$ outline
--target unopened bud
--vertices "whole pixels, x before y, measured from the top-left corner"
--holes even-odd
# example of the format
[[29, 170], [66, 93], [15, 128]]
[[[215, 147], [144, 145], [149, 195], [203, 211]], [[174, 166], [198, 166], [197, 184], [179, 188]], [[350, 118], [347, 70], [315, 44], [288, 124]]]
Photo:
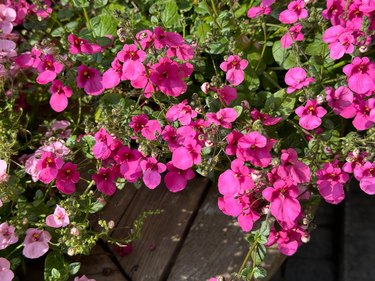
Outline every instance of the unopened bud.
[[27, 218], [23, 218], [22, 223], [23, 225], [27, 225], [29, 222]]
[[248, 109], [249, 110], [250, 109], [250, 105], [248, 101], [247, 100], [243, 100], [241, 101], [241, 105], [244, 109]]
[[74, 248], [69, 248], [67, 252], [68, 255], [71, 256], [75, 255], [75, 251], [76, 252]]
[[262, 209], [262, 213], [266, 215], [269, 214], [270, 211], [269, 206], [268, 204], [266, 207], [265, 205]]
[[301, 241], [304, 243], [308, 243], [310, 241], [310, 237], [309, 233], [306, 233], [301, 237]]
[[79, 236], [80, 234], [80, 232], [78, 228], [74, 227], [72, 229], [71, 227], [70, 234], [74, 236]]
[[324, 147], [324, 151], [326, 155], [332, 155], [333, 153], [332, 149], [331, 148], [327, 146], [328, 147]]
[[214, 142], [210, 140], [206, 140], [205, 142], [205, 146], [208, 147], [212, 147], [214, 143]]
[[109, 229], [113, 229], [115, 226], [115, 222], [112, 220], [111, 219], [108, 223], [108, 225]]
[[368, 47], [365, 45], [359, 47], [359, 51], [362, 53], [364, 53], [368, 51]]
[[318, 95], [316, 99], [317, 100], [317, 104], [322, 105], [320, 104], [324, 103], [325, 99], [323, 95]]
[[207, 94], [210, 88], [210, 86], [208, 82], [206, 82], [201, 85], [201, 90], [206, 94]]

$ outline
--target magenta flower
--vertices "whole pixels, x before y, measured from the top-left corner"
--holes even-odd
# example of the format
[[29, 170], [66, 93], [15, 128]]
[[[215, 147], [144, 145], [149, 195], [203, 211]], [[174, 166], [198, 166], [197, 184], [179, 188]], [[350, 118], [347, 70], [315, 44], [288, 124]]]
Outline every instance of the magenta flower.
[[49, 17], [49, 16], [52, 12], [53, 11], [51, 7], [52, 2], [49, 0], [44, 0], [43, 3], [43, 5], [38, 5], [32, 4], [30, 5], [31, 11], [37, 15], [37, 17], [44, 19], [45, 18]]
[[135, 182], [140, 178], [141, 178], [143, 174], [140, 165], [140, 161], [142, 160], [142, 156], [140, 152], [136, 150], [130, 150], [130, 148], [125, 147], [125, 149], [130, 152], [128, 152], [124, 155], [121, 157], [125, 159], [121, 164], [120, 168], [120, 172], [123, 176], [128, 182]]
[[218, 89], [214, 88], [210, 88], [210, 90], [212, 90], [216, 92], [219, 96], [219, 98], [223, 104], [224, 103], [227, 107], [232, 101], [236, 100], [237, 96], [237, 92], [236, 88], [231, 87], [227, 85], [222, 86], [224, 87]]
[[5, 281], [12, 281], [14, 277], [14, 273], [10, 270], [10, 263], [6, 258], [2, 258], [1, 256], [0, 261], [0, 280]]
[[0, 4], [0, 29], [2, 32], [2, 34], [9, 34], [12, 32], [13, 28], [13, 22], [15, 21], [17, 14], [15, 10], [2, 4]]
[[102, 47], [96, 44], [92, 43], [91, 43], [87, 40], [78, 37], [72, 34], [71, 33], [68, 37], [68, 41], [70, 42], [69, 50], [70, 54], [87, 54], [92, 55], [98, 53], [102, 51]]
[[176, 57], [181, 60], [183, 61], [187, 61], [193, 59], [194, 55], [194, 50], [191, 46], [186, 44], [182, 44], [181, 46], [170, 47], [167, 51], [167, 53], [166, 53], [168, 57]]
[[49, 250], [49, 246], [48, 243], [49, 243], [51, 239], [51, 235], [46, 231], [40, 230], [33, 228], [29, 228], [26, 232], [26, 236], [23, 242], [24, 247], [23, 251], [23, 255], [27, 258], [33, 259], [38, 258], [42, 256]]
[[52, 109], [57, 112], [61, 112], [64, 111], [68, 104], [68, 98], [72, 96], [72, 90], [69, 86], [64, 86], [62, 82], [59, 80], [54, 80], [50, 88], [50, 92], [52, 93], [50, 100], [50, 104]]
[[289, 94], [294, 92], [294, 91], [302, 89], [304, 87], [306, 87], [311, 83], [315, 81], [315, 79], [311, 77], [307, 77], [307, 75], [306, 71], [302, 68], [298, 67], [295, 67], [288, 70], [285, 76], [285, 83], [289, 86], [287, 89], [287, 93]]
[[221, 127], [229, 129], [232, 127], [232, 123], [236, 120], [238, 116], [236, 111], [232, 108], [222, 108], [224, 109], [220, 109], [217, 113], [207, 113], [206, 115], [207, 119], [209, 122]]
[[189, 125], [193, 117], [194, 119], [197, 115], [196, 111], [191, 108], [186, 99], [181, 102], [181, 103], [174, 105], [171, 107], [169, 109], [166, 113], [166, 118], [169, 122], [173, 122], [177, 120], [182, 124], [180, 125]]
[[251, 112], [250, 115], [251, 119], [255, 121], [256, 120], [261, 120], [262, 124], [265, 126], [271, 126], [276, 124], [280, 122], [282, 118], [283, 117], [272, 117], [268, 114], [260, 112], [258, 109], [254, 108]]
[[291, 1], [288, 5], [288, 9], [281, 12], [279, 16], [280, 23], [281, 22], [285, 24], [292, 24], [296, 22], [300, 19], [304, 19], [308, 17], [308, 11], [304, 8], [306, 3], [302, 0], [298, 0], [294, 1]]
[[241, 137], [238, 141], [238, 147], [236, 152], [236, 156], [240, 159], [244, 161], [249, 161], [252, 165], [260, 167], [266, 167], [272, 162], [272, 157], [270, 151], [273, 145], [273, 141], [269, 140], [258, 132], [254, 131], [247, 134]]
[[141, 160], [140, 165], [142, 169], [143, 173], [143, 181], [146, 186], [151, 189], [154, 189], [160, 184], [161, 180], [161, 176], [160, 174], [164, 172], [166, 169], [166, 165], [157, 161], [154, 157], [150, 157], [143, 160]]
[[77, 165], [70, 162], [68, 162], [64, 164], [64, 165], [59, 171], [56, 178], [56, 186], [59, 191], [65, 194], [70, 194], [74, 193], [76, 189], [76, 185], [79, 181], [80, 174], [77, 170]]
[[340, 87], [336, 89], [336, 90], [331, 87], [327, 87], [325, 90], [327, 94], [326, 101], [327, 99], [328, 104], [333, 110], [336, 114], [340, 115], [343, 110], [353, 104], [353, 92], [350, 91], [350, 89], [344, 86], [340, 86]]
[[327, 0], [327, 9], [323, 10], [322, 15], [324, 19], [329, 20], [331, 21], [332, 25], [338, 25], [343, 22], [342, 15], [345, 8], [345, 3], [340, 0]]
[[66, 212], [66, 210], [58, 205], [57, 204], [53, 214], [47, 216], [46, 219], [46, 225], [53, 228], [58, 228], [67, 226], [70, 222], [69, 217]]
[[54, 180], [57, 177], [58, 171], [63, 165], [64, 163], [61, 157], [55, 157], [54, 153], [50, 152], [43, 152], [41, 158], [37, 163], [36, 167], [38, 171], [38, 179], [42, 182], [46, 184], [48, 184]]
[[123, 65], [122, 64], [116, 57], [111, 64], [112, 67], [103, 73], [103, 77], [102, 82], [104, 88], [109, 89], [116, 87], [120, 82], [121, 81]]
[[282, 150], [281, 159], [281, 163], [277, 170], [278, 175], [283, 179], [289, 179], [293, 181], [293, 184], [306, 183], [310, 182], [310, 177], [311, 175], [309, 167], [301, 161], [299, 161], [297, 153], [292, 147], [286, 150]]
[[146, 124], [142, 129], [141, 132], [142, 136], [146, 138], [148, 140], [156, 140], [159, 134], [160, 136], [161, 132], [161, 126], [158, 120], [148, 120]]
[[328, 203], [334, 204], [338, 204], [343, 200], [345, 196], [344, 189], [344, 185], [349, 179], [349, 175], [341, 170], [338, 166], [338, 162], [337, 161], [325, 164], [324, 167], [316, 172], [318, 188], [321, 195]]
[[93, 175], [92, 178], [94, 180], [97, 187], [99, 191], [105, 194], [110, 196], [114, 194], [116, 190], [116, 186], [115, 182], [116, 178], [116, 174], [114, 170], [110, 168], [107, 168], [101, 167], [98, 172], [98, 173]]
[[184, 145], [174, 150], [172, 154], [172, 164], [177, 168], [182, 170], [186, 170], [190, 168], [195, 164], [197, 164], [197, 165], [201, 163], [201, 147], [197, 142], [195, 139], [190, 139], [185, 140]]
[[374, 195], [375, 193], [375, 162], [371, 163], [372, 162], [367, 162], [362, 166], [357, 165], [354, 170], [354, 174], [355, 178], [359, 181], [360, 188], [366, 193], [370, 195]]
[[37, 68], [40, 62], [40, 56], [42, 53], [42, 52], [34, 47], [35, 48], [32, 48], [31, 52], [27, 52], [22, 54], [17, 57], [15, 61], [17, 65], [18, 65], [22, 68], [27, 68], [31, 67], [33, 68]]
[[354, 152], [349, 152], [347, 158], [346, 156], [346, 160], [347, 162], [343, 165], [342, 170], [347, 173], [353, 173], [355, 168], [358, 166], [363, 166], [366, 161], [366, 157], [369, 155], [366, 152], [362, 151], [363, 152], [357, 151], [352, 151]]
[[304, 35], [301, 31], [302, 29], [302, 25], [298, 23], [290, 28], [287, 32], [281, 39], [281, 46], [282, 48], [286, 48], [290, 47], [293, 43], [299, 41], [303, 41], [304, 39]]
[[335, 60], [341, 58], [346, 54], [350, 54], [354, 52], [355, 48], [354, 47], [354, 43], [355, 45], [356, 41], [354, 37], [351, 33], [352, 32], [346, 32], [341, 34], [340, 35], [337, 41], [330, 44], [329, 43], [330, 57]]
[[220, 68], [225, 72], [226, 72], [226, 80], [233, 85], [236, 86], [242, 83], [244, 79], [244, 69], [248, 66], [248, 62], [246, 59], [242, 59], [238, 56], [236, 55], [232, 55], [228, 57], [228, 59], [220, 64]]
[[270, 6], [276, 1], [274, 0], [263, 0], [258, 7], [253, 7], [248, 10], [247, 15], [250, 18], [256, 18], [262, 15], [269, 15], [271, 12], [271, 8]]
[[349, 88], [356, 93], [361, 94], [365, 94], [372, 91], [375, 91], [375, 62], [370, 62], [369, 58], [365, 57], [361, 58], [359, 57], [355, 57], [351, 64], [344, 66], [343, 71], [346, 74]]
[[155, 27], [154, 30], [154, 47], [158, 50], [165, 47], [176, 47], [181, 46], [184, 44], [184, 40], [182, 36], [179, 34], [175, 32], [168, 32], [164, 31], [161, 27]]
[[278, 250], [283, 254], [289, 256], [291, 256], [296, 253], [296, 252], [298, 248], [302, 243], [302, 237], [306, 235], [305, 231], [301, 228], [297, 226], [295, 228], [287, 230], [282, 229], [279, 231], [277, 231], [273, 228], [271, 229], [269, 237], [267, 242], [265, 245], [268, 247], [276, 243], [278, 244]]
[[195, 177], [195, 175], [194, 171], [190, 169], [184, 170], [179, 169], [175, 167], [172, 163], [173, 162], [168, 162], [167, 165], [168, 171], [165, 176], [164, 179], [165, 184], [168, 189], [172, 192], [178, 192], [184, 190], [187, 184], [187, 182]]
[[78, 67], [78, 75], [76, 79], [77, 87], [82, 88], [83, 88], [86, 93], [93, 96], [100, 95], [104, 90], [103, 82], [102, 81], [102, 77], [100, 73], [97, 69], [93, 68], [90, 68], [82, 64], [82, 65]]
[[227, 170], [219, 176], [218, 181], [218, 188], [220, 193], [224, 195], [233, 195], [239, 192], [243, 192], [247, 189], [251, 189], [254, 187], [254, 183], [251, 177], [249, 168], [245, 166], [244, 162], [238, 159], [231, 162], [231, 169]]
[[290, 229], [294, 227], [301, 212], [301, 206], [297, 198], [299, 194], [299, 191], [297, 187], [283, 180], [277, 180], [272, 187], [268, 187], [263, 190], [262, 194], [265, 199], [271, 203], [270, 208], [271, 213], [277, 220], [280, 225], [285, 229]]
[[184, 82], [183, 78], [187, 78], [191, 75], [193, 68], [191, 64], [187, 63], [182, 64], [178, 64], [168, 58], [161, 58], [158, 63], [154, 64], [151, 68], [152, 72], [150, 76], [151, 82], [155, 84], [160, 90], [162, 92], [167, 95], [176, 97], [186, 92], [187, 88], [186, 82]]
[[299, 125], [305, 129], [308, 130], [312, 130], [317, 128], [321, 125], [322, 121], [321, 119], [327, 112], [323, 107], [319, 106], [318, 105], [316, 100], [308, 100], [305, 106], [300, 106], [296, 108], [295, 113], [300, 117], [299, 121]]
[[2, 250], [13, 244], [17, 243], [18, 241], [18, 237], [15, 233], [15, 227], [12, 225], [8, 225], [8, 222], [5, 222], [0, 224], [0, 250]]
[[9, 177], [9, 175], [7, 173], [7, 164], [4, 160], [0, 159], [0, 183], [3, 183], [8, 181]]
[[149, 120], [146, 114], [139, 114], [141, 115], [134, 116], [133, 115], [132, 120], [129, 124], [129, 126], [133, 129], [135, 133], [139, 133], [145, 127]]
[[95, 158], [98, 159], [104, 160], [111, 156], [111, 152], [112, 152], [110, 147], [113, 143], [113, 139], [111, 135], [107, 133], [107, 131], [103, 128], [101, 128], [95, 135], [96, 144], [93, 147], [93, 153]]
[[149, 30], [142, 30], [136, 34], [136, 38], [141, 46], [142, 49], [144, 50], [152, 46], [152, 45], [154, 41], [153, 33]]
[[134, 80], [138, 78], [146, 70], [142, 62], [146, 59], [146, 53], [142, 50], [138, 50], [135, 44], [129, 45], [125, 44], [122, 50], [117, 54], [117, 58], [123, 63], [121, 80]]
[[232, 132], [226, 136], [226, 139], [228, 144], [226, 148], [225, 153], [228, 155], [236, 155], [238, 146], [238, 142], [241, 138], [243, 135], [242, 133], [235, 130], [232, 130]]
[[40, 59], [40, 61], [37, 67], [39, 74], [36, 80], [38, 84], [46, 84], [54, 80], [59, 73], [63, 70], [63, 64], [55, 60], [54, 56], [52, 55], [42, 55]]
[[370, 128], [374, 125], [375, 121], [375, 98], [371, 98], [365, 101], [363, 100], [358, 100], [358, 102], [355, 106], [357, 113], [356, 111], [355, 117], [352, 123], [357, 130], [365, 130]]

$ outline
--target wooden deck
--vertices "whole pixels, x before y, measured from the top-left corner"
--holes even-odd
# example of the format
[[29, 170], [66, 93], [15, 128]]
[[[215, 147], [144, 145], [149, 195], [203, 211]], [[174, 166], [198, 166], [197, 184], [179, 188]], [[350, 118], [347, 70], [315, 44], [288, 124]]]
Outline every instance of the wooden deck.
[[[94, 278], [98, 281], [110, 280], [115, 281], [149, 281], [206, 280], [210, 277], [220, 274], [229, 277], [229, 273], [234, 272], [238, 270], [247, 251], [248, 247], [242, 232], [233, 219], [222, 214], [217, 207], [217, 199], [219, 195], [215, 186], [205, 179], [200, 178], [192, 181], [184, 191], [174, 194], [168, 191], [166, 187], [160, 186], [154, 190], [143, 188], [136, 190], [133, 186], [128, 186], [123, 190], [117, 192], [102, 214], [101, 218], [114, 221], [117, 227], [130, 226], [141, 213], [148, 210], [163, 209], [164, 213], [148, 218], [143, 228], [141, 238], [133, 243], [133, 250], [131, 254], [121, 257], [115, 254], [112, 248], [98, 247], [94, 250], [93, 255], [83, 261], [81, 272], [90, 278]], [[113, 231], [113, 237], [126, 237], [126, 229], [122, 228]]]

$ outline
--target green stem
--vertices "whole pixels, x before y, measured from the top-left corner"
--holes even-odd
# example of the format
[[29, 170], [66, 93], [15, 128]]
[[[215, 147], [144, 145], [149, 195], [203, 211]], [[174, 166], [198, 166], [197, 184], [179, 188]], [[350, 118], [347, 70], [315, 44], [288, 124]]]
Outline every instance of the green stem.
[[92, 30], [91, 24], [88, 16], [87, 11], [85, 7], [83, 7], [84, 16], [86, 21], [87, 27], [89, 30]]

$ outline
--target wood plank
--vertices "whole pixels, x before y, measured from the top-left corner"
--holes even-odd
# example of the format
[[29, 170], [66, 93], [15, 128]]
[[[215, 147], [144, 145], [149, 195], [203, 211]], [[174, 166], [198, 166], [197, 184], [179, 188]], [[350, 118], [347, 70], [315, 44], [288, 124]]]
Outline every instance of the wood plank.
[[131, 281], [124, 277], [120, 270], [112, 260], [109, 253], [105, 252], [100, 246], [95, 246], [91, 252], [90, 256], [81, 256], [79, 260], [81, 262], [81, 266], [78, 276], [85, 275], [89, 278], [95, 279], [97, 281], [104, 281], [108, 280], [115, 281]]
[[[182, 245], [193, 219], [204, 196], [206, 188], [208, 184], [208, 180], [203, 178], [199, 178], [190, 182], [184, 191], [177, 193], [172, 193], [163, 185], [154, 190], [150, 190], [145, 187], [138, 191], [132, 201], [128, 209], [119, 222], [119, 226], [129, 226], [142, 213], [147, 210], [164, 209], [163, 213], [147, 219], [143, 227], [141, 238], [133, 243], [133, 252], [129, 255], [122, 257], [117, 257], [124, 271], [131, 277], [132, 281], [153, 281], [162, 280], [169, 271], [170, 266]], [[126, 236], [125, 230], [116, 230], [113, 237], [122, 237]]]
[[216, 185], [211, 185], [209, 192], [202, 205], [184, 244], [167, 280], [172, 281], [188, 280], [191, 281], [197, 280], [202, 281], [214, 276], [221, 275], [226, 278], [230, 278], [230, 273], [237, 271], [241, 265], [242, 261], [248, 250], [248, 244], [244, 239], [244, 235], [240, 228], [231, 217], [225, 215], [217, 208], [217, 199], [219, 196]]

